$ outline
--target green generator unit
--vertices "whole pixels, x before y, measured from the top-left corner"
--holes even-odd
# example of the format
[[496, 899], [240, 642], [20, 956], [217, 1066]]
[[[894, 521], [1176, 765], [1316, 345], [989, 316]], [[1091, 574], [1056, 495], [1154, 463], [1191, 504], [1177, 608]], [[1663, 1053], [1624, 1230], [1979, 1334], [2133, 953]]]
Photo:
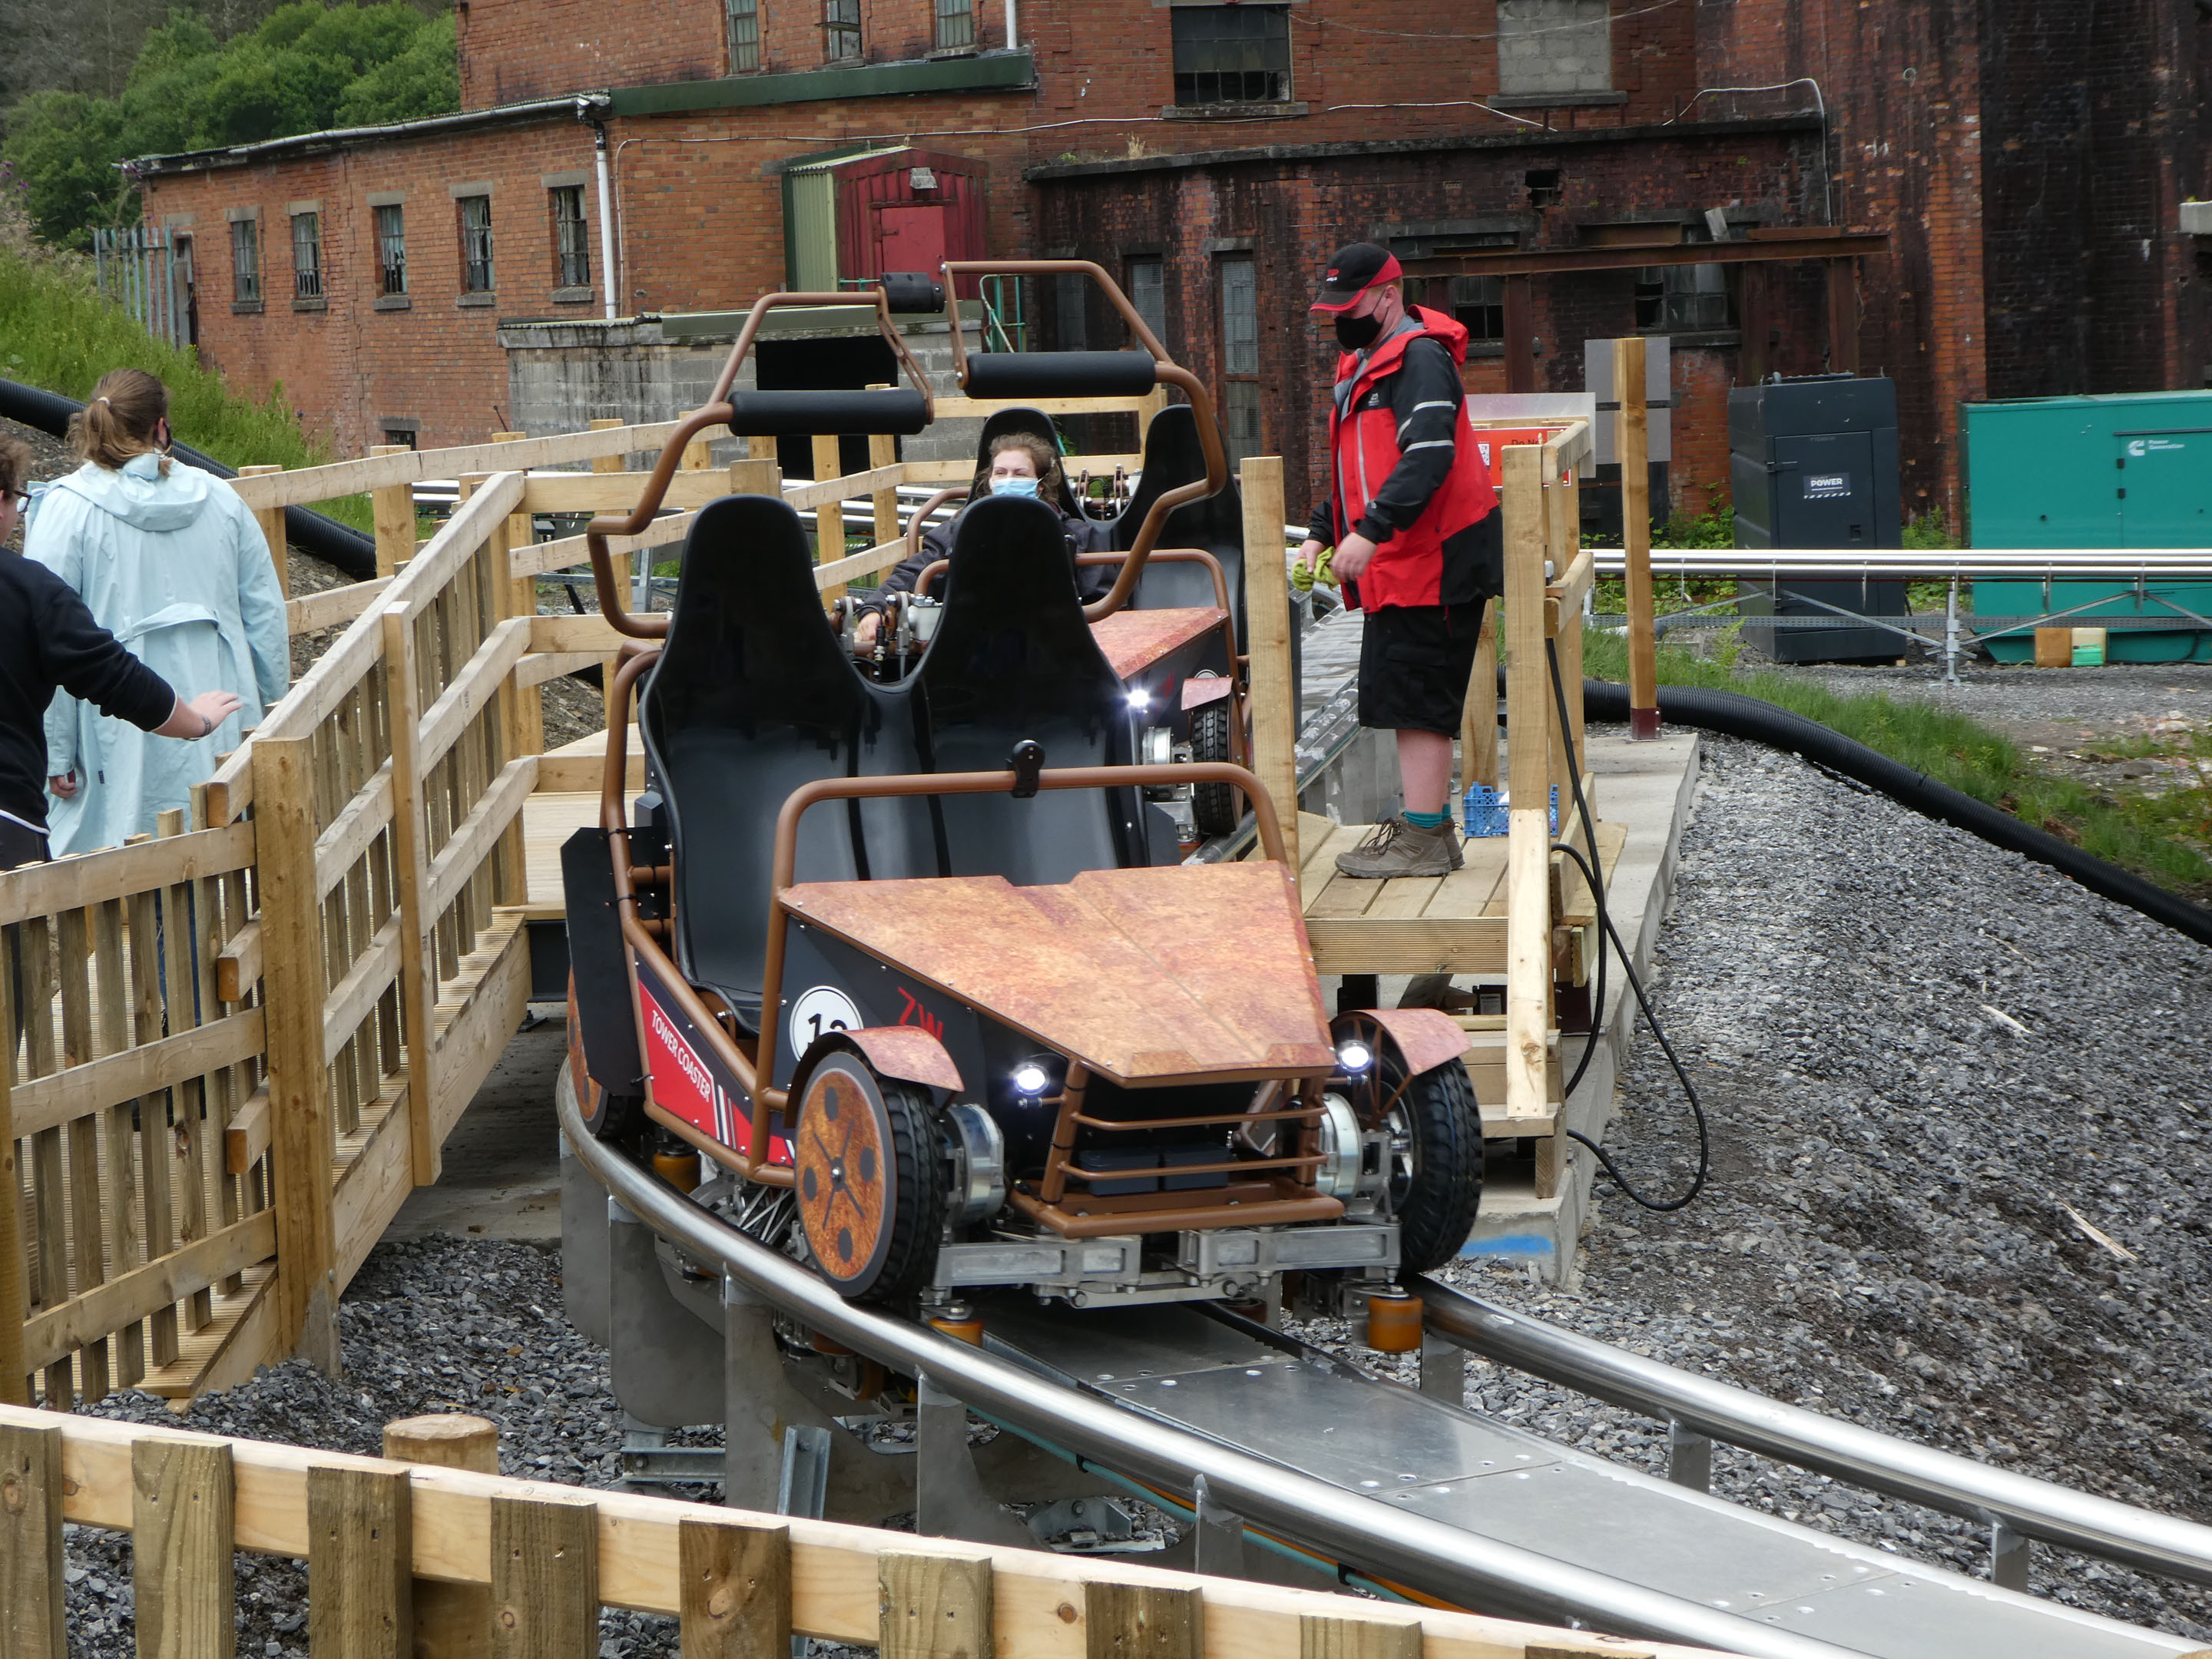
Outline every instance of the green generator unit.
[[[1964, 406], [1965, 469], [1973, 544], [1984, 548], [2159, 549], [2212, 547], [2212, 391], [2032, 398]], [[2156, 598], [2212, 618], [2212, 580], [2151, 582], [2141, 595], [2133, 582], [1981, 580], [1972, 584], [1977, 616], [2028, 617], [2089, 606], [2051, 625], [2108, 627], [2107, 661], [2212, 661], [2212, 631], [2197, 626]], [[2032, 660], [2033, 635], [2025, 630], [1989, 641], [1988, 648], [2000, 662]]]

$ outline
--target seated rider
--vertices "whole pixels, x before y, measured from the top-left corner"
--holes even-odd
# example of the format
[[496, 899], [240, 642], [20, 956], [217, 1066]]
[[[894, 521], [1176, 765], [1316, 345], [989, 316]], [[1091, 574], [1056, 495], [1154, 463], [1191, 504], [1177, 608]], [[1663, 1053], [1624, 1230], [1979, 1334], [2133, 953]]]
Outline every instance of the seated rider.
[[[1019, 495], [1042, 499], [1060, 516], [1071, 555], [1110, 551], [1111, 526], [1066, 511], [1066, 490], [1054, 447], [1048, 438], [1026, 431], [1002, 433], [993, 441], [988, 469], [980, 469], [970, 491], [970, 503], [988, 495]], [[865, 597], [854, 642], [858, 647], [872, 647], [890, 597], [896, 592], [914, 591], [924, 570], [934, 562], [949, 557], [961, 517], [925, 530], [919, 553], [897, 565], [874, 592]], [[1077, 568], [1078, 592], [1086, 604], [1108, 592], [1118, 571], [1112, 564]], [[943, 597], [942, 574], [933, 586], [933, 597]]]

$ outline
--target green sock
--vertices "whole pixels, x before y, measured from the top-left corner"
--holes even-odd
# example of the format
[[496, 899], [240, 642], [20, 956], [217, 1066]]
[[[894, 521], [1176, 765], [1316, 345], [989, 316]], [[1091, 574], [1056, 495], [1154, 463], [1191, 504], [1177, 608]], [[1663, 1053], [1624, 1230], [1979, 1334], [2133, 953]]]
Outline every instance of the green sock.
[[1408, 811], [1404, 813], [1405, 819], [1415, 828], [1425, 830], [1433, 831], [1449, 822], [1449, 813], [1441, 811], [1434, 813], [1418, 812]]

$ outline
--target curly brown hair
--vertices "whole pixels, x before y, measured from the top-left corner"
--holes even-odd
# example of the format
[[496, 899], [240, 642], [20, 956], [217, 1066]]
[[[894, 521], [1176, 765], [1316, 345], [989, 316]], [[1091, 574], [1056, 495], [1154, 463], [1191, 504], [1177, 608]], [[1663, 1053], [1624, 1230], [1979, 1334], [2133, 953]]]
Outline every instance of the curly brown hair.
[[1039, 481], [1038, 495], [1048, 502], [1057, 502], [1064, 488], [1055, 444], [1048, 437], [1036, 433], [1017, 430], [1002, 433], [991, 442], [989, 455], [977, 471], [971, 489], [971, 500], [990, 494], [991, 464], [1001, 453], [1018, 448], [1030, 458]]

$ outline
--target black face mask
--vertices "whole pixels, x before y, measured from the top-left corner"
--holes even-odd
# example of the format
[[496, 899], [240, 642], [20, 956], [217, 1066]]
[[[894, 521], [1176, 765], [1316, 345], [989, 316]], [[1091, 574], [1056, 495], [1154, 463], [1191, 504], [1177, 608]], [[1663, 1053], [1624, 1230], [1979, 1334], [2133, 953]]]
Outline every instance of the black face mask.
[[1359, 351], [1372, 344], [1381, 331], [1380, 321], [1372, 314], [1356, 317], [1347, 313], [1339, 313], [1334, 319], [1334, 332], [1340, 345], [1346, 351]]

